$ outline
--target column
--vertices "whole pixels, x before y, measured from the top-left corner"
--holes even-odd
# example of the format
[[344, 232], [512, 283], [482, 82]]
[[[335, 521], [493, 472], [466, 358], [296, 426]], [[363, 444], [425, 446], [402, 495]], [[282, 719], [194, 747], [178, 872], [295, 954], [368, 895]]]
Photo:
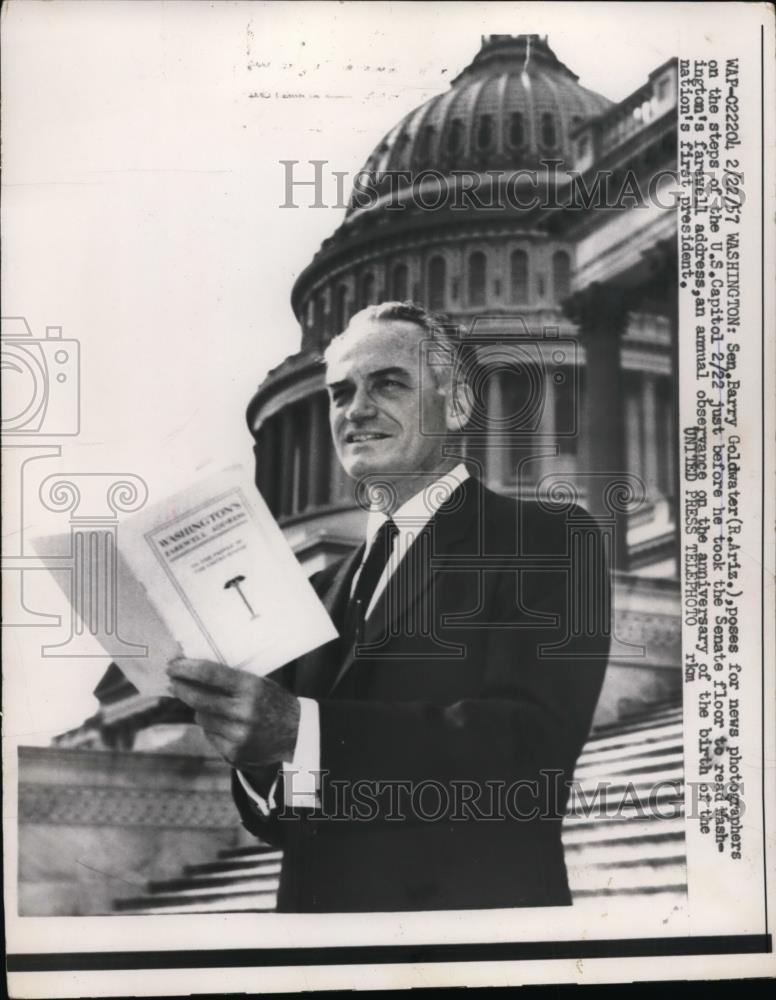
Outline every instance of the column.
[[327, 415], [328, 403], [326, 394], [318, 392], [309, 400], [310, 410], [310, 437], [309, 460], [310, 479], [308, 501], [308, 506], [317, 507], [325, 505], [328, 501], [329, 464], [331, 460], [330, 437]]
[[678, 388], [679, 368], [678, 317], [678, 297], [676, 243], [674, 239], [667, 239], [659, 242], [646, 253], [652, 269], [652, 293], [655, 299], [665, 304], [665, 313], [669, 321], [671, 371], [669, 383], [667, 422], [670, 428], [671, 442], [667, 452], [667, 468], [669, 480], [666, 490], [671, 499], [670, 505], [675, 537], [675, 552], [679, 553], [681, 546], [680, 518], [678, 514], [678, 500], [681, 494], [680, 467], [681, 443], [678, 439], [679, 421], [679, 393]]
[[639, 384], [641, 375], [637, 375], [632, 387], [626, 385], [625, 402], [625, 411], [628, 466], [631, 473], [640, 477], [644, 476], [644, 464], [642, 448], [643, 430], [643, 419], [641, 389]]
[[271, 510], [271, 503], [267, 493], [266, 472], [266, 460], [268, 441], [268, 426], [265, 421], [253, 434], [254, 438], [253, 452], [254, 456], [254, 482], [257, 490], [264, 498]]
[[279, 495], [277, 515], [282, 518], [288, 516], [292, 513], [294, 492], [294, 476], [293, 459], [294, 437], [293, 416], [291, 407], [286, 405], [277, 418], [280, 423], [280, 465], [278, 470], [279, 474]]
[[331, 339], [333, 335], [332, 331], [333, 323], [335, 288], [330, 281], [322, 292], [323, 302], [323, 325], [320, 338], [321, 349], [323, 350]]
[[259, 488], [273, 515], [278, 513], [278, 488], [277, 439], [278, 427], [276, 418], [271, 417], [262, 425], [259, 438], [257, 460], [257, 473], [260, 483]]
[[[663, 437], [661, 441], [661, 446], [664, 450], [664, 470], [665, 480], [664, 487], [667, 495], [671, 495], [675, 491], [676, 473], [678, 465], [677, 458], [676, 428], [675, 424], [676, 414], [673, 397], [676, 393], [670, 390], [674, 388], [669, 377], [669, 396], [668, 401], [663, 403]], [[676, 503], [676, 496], [671, 497], [671, 509], [675, 519]]]
[[587, 467], [581, 469], [583, 478], [591, 482], [587, 492], [587, 506], [591, 513], [612, 522], [614, 538], [614, 568], [620, 570], [628, 569], [627, 534], [627, 501], [623, 498], [630, 490], [625, 449], [623, 383], [620, 355], [622, 334], [627, 316], [627, 304], [624, 292], [614, 287], [594, 284], [571, 300], [570, 309], [580, 326], [581, 339], [586, 351], [586, 401], [581, 421]]
[[681, 487], [680, 462], [681, 449], [678, 441], [679, 425], [679, 352], [677, 268], [675, 254], [675, 246], [670, 245], [666, 252], [668, 260], [664, 269], [667, 276], [667, 302], [671, 341], [671, 360], [669, 426], [672, 439], [668, 453], [670, 457], [669, 462], [672, 501], [671, 506], [674, 524], [675, 541], [677, 555], [681, 550], [680, 505]]
[[647, 494], [650, 500], [654, 502], [659, 493], [658, 456], [659, 438], [658, 429], [656, 377], [651, 373], [645, 373], [642, 378], [641, 395], [641, 404], [644, 432], [642, 440], [644, 449], [643, 466], [643, 473], [647, 488]]
[[295, 418], [295, 437], [294, 446], [295, 490], [294, 513], [300, 513], [306, 510], [310, 504], [310, 457], [312, 413], [309, 399], [299, 402], [294, 406]]
[[486, 458], [487, 479], [491, 488], [497, 489], [505, 484], [508, 479], [507, 458], [509, 438], [504, 426], [504, 394], [503, 373], [495, 369], [488, 381], [488, 389], [487, 404], [488, 408]]
[[558, 454], [559, 450], [556, 434], [556, 387], [552, 370], [546, 370], [544, 378], [544, 385], [545, 399], [538, 434], [534, 442], [534, 467], [537, 471], [539, 482], [559, 470]]

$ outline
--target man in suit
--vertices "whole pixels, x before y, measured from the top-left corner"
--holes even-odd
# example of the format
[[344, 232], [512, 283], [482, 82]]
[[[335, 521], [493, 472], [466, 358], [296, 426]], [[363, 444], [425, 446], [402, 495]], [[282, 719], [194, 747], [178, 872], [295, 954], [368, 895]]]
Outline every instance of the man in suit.
[[332, 435], [339, 461], [371, 501], [364, 544], [350, 556], [315, 575], [312, 581], [341, 636], [263, 679], [206, 661], [174, 660], [169, 667], [175, 693], [191, 706], [209, 738], [234, 768], [233, 791], [244, 826], [284, 850], [277, 909], [295, 912], [390, 911], [562, 905], [570, 900], [559, 830], [575, 762], [586, 739], [603, 678], [608, 648], [608, 576], [597, 526], [585, 511], [571, 504], [557, 511], [537, 502], [509, 500], [486, 489], [450, 447], [449, 436], [466, 423], [473, 405], [470, 390], [449, 365], [430, 365], [426, 345], [435, 344], [451, 357], [455, 347], [432, 315], [409, 303], [389, 303], [364, 309], [330, 345], [326, 357]]

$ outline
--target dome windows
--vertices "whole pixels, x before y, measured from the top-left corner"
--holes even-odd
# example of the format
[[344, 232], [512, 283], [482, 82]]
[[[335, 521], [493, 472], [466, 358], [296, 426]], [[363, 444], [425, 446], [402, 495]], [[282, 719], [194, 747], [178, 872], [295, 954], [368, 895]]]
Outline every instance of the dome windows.
[[508, 141], [511, 146], [516, 148], [522, 146], [525, 142], [524, 115], [520, 112], [513, 112], [509, 117]]
[[480, 306], [485, 305], [486, 297], [487, 263], [485, 255], [482, 251], [476, 251], [469, 256], [468, 277], [468, 292], [469, 306]]
[[493, 144], [493, 116], [490, 114], [482, 114], [479, 119], [479, 124], [477, 132], [477, 145], [479, 150], [486, 150]]
[[523, 250], [514, 250], [510, 257], [510, 296], [512, 304], [519, 304], [528, 302], [529, 292], [528, 253]]
[[461, 150], [463, 143], [463, 139], [464, 127], [461, 119], [456, 118], [452, 121], [447, 138], [447, 149], [450, 154], [455, 154]]
[[542, 144], [546, 147], [554, 147], [557, 142], [556, 124], [554, 116], [548, 112], [544, 112], [541, 117], [541, 138]]
[[[431, 96], [394, 125], [367, 160], [367, 172], [381, 175], [381, 184], [373, 187], [387, 197], [379, 210], [385, 210], [394, 200], [388, 194], [397, 186], [405, 190], [409, 182], [396, 179], [396, 173], [436, 170], [444, 173], [453, 170], [487, 172], [492, 169], [541, 169], [549, 155], [572, 160], [578, 136], [573, 133], [606, 110], [610, 102], [578, 85], [575, 76], [548, 51], [542, 50], [542, 41], [523, 42], [512, 51], [512, 41], [499, 44], [452, 79], [449, 91]], [[355, 189], [348, 206], [348, 220], [362, 208], [373, 207], [374, 200]], [[466, 300], [467, 266], [461, 274], [461, 299]], [[501, 280], [508, 298], [508, 273]], [[531, 275], [532, 291], [536, 291], [536, 275]], [[508, 55], [511, 51], [522, 53], [518, 59]], [[488, 294], [492, 294], [495, 286], [489, 285]], [[433, 190], [426, 196], [433, 202]], [[425, 273], [419, 284], [425, 286]]]
[[431, 160], [434, 145], [435, 129], [433, 125], [427, 125], [422, 129], [419, 147], [419, 157], [421, 162], [425, 163]]
[[440, 256], [435, 256], [430, 259], [428, 270], [428, 308], [433, 311], [444, 310], [446, 303], [446, 263], [444, 258]]

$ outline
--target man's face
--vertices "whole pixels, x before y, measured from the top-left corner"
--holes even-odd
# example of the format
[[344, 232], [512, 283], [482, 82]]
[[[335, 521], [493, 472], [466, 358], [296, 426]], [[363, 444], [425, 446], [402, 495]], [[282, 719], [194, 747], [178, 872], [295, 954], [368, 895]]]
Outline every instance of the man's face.
[[330, 423], [337, 455], [346, 473], [353, 478], [376, 473], [385, 474], [436, 471], [442, 460], [442, 449], [447, 423], [447, 398], [437, 388], [430, 371], [425, 370], [421, 379], [421, 345], [425, 331], [406, 320], [367, 320], [349, 331], [347, 338], [329, 360], [326, 379], [330, 400]]

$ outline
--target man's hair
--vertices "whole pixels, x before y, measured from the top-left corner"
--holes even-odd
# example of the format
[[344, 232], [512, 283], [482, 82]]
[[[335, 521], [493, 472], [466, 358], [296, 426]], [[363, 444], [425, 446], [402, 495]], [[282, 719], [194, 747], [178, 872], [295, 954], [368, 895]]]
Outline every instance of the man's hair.
[[349, 335], [352, 327], [367, 321], [399, 321], [413, 324], [420, 328], [425, 337], [436, 342], [441, 349], [435, 363], [429, 366], [437, 388], [443, 391], [448, 389], [456, 360], [460, 335], [460, 328], [449, 321], [443, 315], [429, 311], [417, 303], [406, 301], [390, 301], [365, 307], [351, 317], [344, 331], [334, 337], [324, 352], [324, 362], [328, 363], [331, 355]]

